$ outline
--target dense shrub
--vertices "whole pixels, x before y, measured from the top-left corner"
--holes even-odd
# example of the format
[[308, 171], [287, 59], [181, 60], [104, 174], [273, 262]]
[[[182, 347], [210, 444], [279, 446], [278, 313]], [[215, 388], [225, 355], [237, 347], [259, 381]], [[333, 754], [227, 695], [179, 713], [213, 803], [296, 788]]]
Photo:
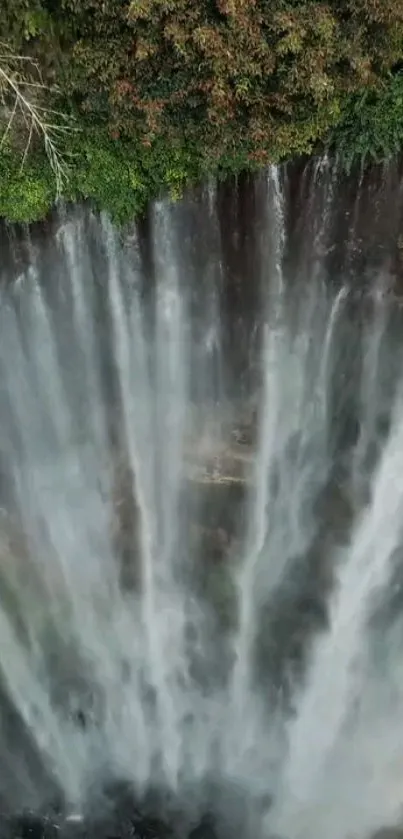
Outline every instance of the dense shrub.
[[366, 89], [355, 94], [346, 101], [341, 113], [341, 119], [334, 131], [333, 142], [348, 169], [356, 162], [365, 163], [372, 160], [376, 162], [385, 161], [398, 154], [403, 146], [403, 71], [391, 77], [381, 86], [377, 89]]

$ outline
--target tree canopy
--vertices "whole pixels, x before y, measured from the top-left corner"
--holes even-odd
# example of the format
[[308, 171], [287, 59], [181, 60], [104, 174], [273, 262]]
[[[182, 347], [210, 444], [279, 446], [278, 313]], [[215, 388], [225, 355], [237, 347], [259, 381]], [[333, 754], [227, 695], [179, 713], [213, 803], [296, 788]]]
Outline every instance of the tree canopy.
[[[208, 173], [235, 172], [313, 150], [319, 143], [336, 142], [348, 160], [395, 153], [403, 141], [403, 0], [190, 0], [3, 0], [0, 16], [0, 40], [6, 45], [0, 62], [0, 92], [4, 91], [0, 120], [7, 135], [0, 164], [0, 213], [11, 215], [9, 190], [4, 200], [4, 172], [9, 172], [10, 183], [37, 171], [44, 137], [23, 115], [9, 127], [16, 96], [1, 74], [28, 84], [26, 99], [34, 93], [36, 106], [55, 113], [55, 132], [67, 126], [57, 124], [62, 113], [72, 131], [61, 131], [56, 148], [66, 162], [65, 197], [89, 196], [122, 218], [142, 208], [147, 199], [168, 186], [176, 193], [183, 183]], [[51, 174], [43, 161], [42, 189], [53, 191]], [[119, 209], [118, 187], [113, 180], [120, 173], [123, 206]], [[16, 159], [23, 149], [25, 176], [21, 173]], [[24, 131], [31, 131], [28, 154], [23, 140]], [[30, 86], [40, 73], [40, 85]]]

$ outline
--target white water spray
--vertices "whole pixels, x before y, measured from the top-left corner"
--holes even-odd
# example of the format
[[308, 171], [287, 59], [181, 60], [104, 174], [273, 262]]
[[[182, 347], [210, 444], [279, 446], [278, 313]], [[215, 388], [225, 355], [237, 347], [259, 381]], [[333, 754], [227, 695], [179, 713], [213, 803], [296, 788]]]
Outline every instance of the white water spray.
[[[274, 830], [286, 839], [356, 839], [399, 819], [403, 795], [393, 775], [403, 770], [394, 745], [401, 691], [395, 674], [401, 672], [398, 618], [388, 630], [391, 641], [382, 684], [373, 663], [384, 636], [370, 622], [380, 603], [387, 602], [403, 538], [403, 432], [399, 330], [391, 329], [390, 306], [381, 298], [362, 312], [359, 327], [353, 322], [351, 277], [328, 277], [338, 185], [336, 167], [323, 160], [315, 168], [307, 188], [309, 209], [320, 214], [291, 236], [283, 172], [272, 166], [264, 186], [264, 221], [255, 261], [259, 276], [244, 279], [256, 283], [255, 311], [242, 311], [242, 289], [236, 288], [225, 258], [243, 239], [226, 233], [214, 187], [204, 191], [197, 206], [155, 205], [146, 242], [140, 228], [124, 245], [109, 221], [82, 213], [61, 224], [55, 240], [31, 249], [31, 263], [18, 282], [3, 286], [0, 316], [0, 415], [1, 517], [0, 696], [13, 707], [19, 724], [14, 753], [4, 765], [14, 766], [17, 804], [46, 802], [52, 779], [70, 805], [85, 808], [111, 779], [127, 779], [139, 801], [151, 787], [169, 791], [182, 808], [227, 807], [231, 788], [249, 813], [244, 827], [266, 837]], [[252, 376], [249, 349], [242, 362], [257, 420], [233, 389], [233, 325], [247, 317], [262, 337]], [[45, 773], [40, 782], [28, 765], [17, 780], [27, 742]], [[358, 349], [358, 364], [351, 370], [348, 356]], [[354, 206], [354, 225], [358, 225], [362, 198]], [[265, 815], [260, 804], [271, 797], [274, 801]], [[293, 248], [301, 251], [301, 277]], [[364, 770], [369, 759], [376, 765], [372, 774]]]

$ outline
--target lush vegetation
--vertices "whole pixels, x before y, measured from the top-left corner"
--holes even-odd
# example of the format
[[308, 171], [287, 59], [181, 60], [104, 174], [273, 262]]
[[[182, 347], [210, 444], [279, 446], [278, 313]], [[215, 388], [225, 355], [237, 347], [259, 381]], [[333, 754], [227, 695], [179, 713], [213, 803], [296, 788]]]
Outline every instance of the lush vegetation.
[[403, 0], [172, 0], [3, 0], [0, 12], [0, 118], [3, 139], [0, 156], [0, 214], [12, 220], [29, 220], [44, 215], [58, 195], [70, 200], [89, 198], [122, 222], [140, 212], [150, 198], [167, 189], [177, 196], [185, 184], [209, 174], [223, 175], [311, 151], [319, 144], [334, 143], [350, 166], [358, 159], [383, 158], [396, 153], [403, 144]]

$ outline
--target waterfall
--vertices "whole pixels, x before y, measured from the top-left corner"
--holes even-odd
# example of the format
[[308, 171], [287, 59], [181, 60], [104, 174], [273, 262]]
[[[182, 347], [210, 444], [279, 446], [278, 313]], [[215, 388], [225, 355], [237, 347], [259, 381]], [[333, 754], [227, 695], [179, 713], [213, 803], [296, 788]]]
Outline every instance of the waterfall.
[[34, 229], [14, 232], [5, 250], [0, 289], [0, 744], [0, 810], [48, 811], [56, 800], [64, 813], [75, 812], [85, 818], [106, 799], [113, 785], [126, 784], [136, 805], [172, 819], [179, 837], [210, 812], [220, 835], [245, 834], [286, 839], [364, 839], [381, 828], [400, 825], [403, 811], [401, 731], [403, 487], [403, 351], [398, 242], [403, 198], [398, 168], [347, 178], [327, 156], [297, 166], [277, 167], [235, 184], [208, 184], [177, 202], [161, 201], [151, 207], [147, 217], [124, 232], [115, 229], [107, 216], [79, 207]]
[[[360, 703], [371, 687], [366, 670], [366, 662], [368, 638], [366, 628], [375, 593], [387, 586], [392, 573], [392, 562], [401, 542], [403, 531], [403, 483], [402, 479], [403, 455], [403, 416], [400, 398], [397, 402], [391, 431], [373, 480], [372, 498], [351, 534], [346, 558], [339, 566], [329, 617], [329, 631], [316, 643], [303, 693], [297, 705], [296, 715], [290, 726], [289, 751], [283, 782], [287, 799], [285, 821], [296, 811], [296, 823], [290, 830], [304, 836], [306, 830], [325, 830], [328, 835], [339, 835], [341, 826], [346, 830], [371, 829], [366, 812], [350, 814], [349, 823], [344, 826], [345, 816], [342, 798], [335, 826], [326, 809], [325, 801], [329, 791], [329, 775], [332, 780], [330, 793], [333, 807], [346, 771], [350, 783], [355, 781], [349, 765], [353, 755], [356, 720], [351, 731], [349, 714], [360, 716]], [[377, 808], [380, 813], [384, 806], [384, 796], [389, 794], [386, 779], [379, 779]], [[351, 744], [340, 765], [333, 754], [343, 743], [344, 736]], [[394, 802], [392, 796], [388, 806], [396, 808], [386, 817], [398, 818], [401, 806], [400, 794]], [[366, 736], [370, 741], [376, 736], [380, 720], [374, 719], [372, 729], [367, 729]], [[383, 737], [376, 744], [379, 753], [373, 760], [383, 759]], [[322, 794], [322, 783], [328, 792]], [[394, 762], [393, 748], [389, 757]]]

